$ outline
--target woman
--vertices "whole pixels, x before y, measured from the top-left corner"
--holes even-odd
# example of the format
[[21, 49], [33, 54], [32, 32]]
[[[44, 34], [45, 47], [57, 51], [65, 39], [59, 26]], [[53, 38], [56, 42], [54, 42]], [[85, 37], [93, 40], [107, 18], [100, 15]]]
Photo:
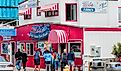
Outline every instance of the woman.
[[35, 70], [36, 71], [37, 69], [37, 67], [39, 67], [39, 71], [40, 71], [40, 54], [39, 49], [36, 49], [35, 51], [34, 58]]

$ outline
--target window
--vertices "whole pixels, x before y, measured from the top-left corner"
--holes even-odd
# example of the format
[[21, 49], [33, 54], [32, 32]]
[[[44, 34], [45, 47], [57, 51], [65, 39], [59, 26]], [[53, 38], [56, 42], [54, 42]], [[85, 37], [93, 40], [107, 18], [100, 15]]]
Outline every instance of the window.
[[1, 46], [1, 53], [4, 54], [8, 54], [8, 43], [6, 42], [7, 43], [2, 43]]
[[66, 21], [77, 21], [77, 4], [66, 4]]
[[32, 8], [27, 9], [24, 13], [24, 20], [31, 19], [32, 15]]
[[32, 43], [27, 43], [26, 46], [26, 51], [28, 55], [33, 55], [34, 48]]
[[41, 16], [41, 12], [39, 12], [39, 9], [42, 7], [37, 7], [37, 14], [36, 12], [37, 16]]
[[68, 51], [73, 51], [75, 55], [75, 57], [79, 57], [80, 59], [81, 55], [81, 42], [70, 42], [69, 44], [69, 48], [70, 50]]
[[118, 19], [120, 23], [121, 21], [121, 7], [118, 7]]
[[20, 51], [26, 50], [25, 49], [24, 43], [20, 43]]
[[45, 11], [45, 17], [47, 17], [58, 16], [59, 14], [58, 10], [53, 10], [55, 11]]
[[25, 14], [24, 17], [25, 21], [27, 19], [31, 19], [31, 14]]

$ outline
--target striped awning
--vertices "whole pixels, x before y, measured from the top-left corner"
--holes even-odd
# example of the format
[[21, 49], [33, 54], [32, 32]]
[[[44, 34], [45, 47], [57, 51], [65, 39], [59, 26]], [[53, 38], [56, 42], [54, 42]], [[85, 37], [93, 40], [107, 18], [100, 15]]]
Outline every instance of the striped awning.
[[51, 30], [49, 34], [48, 41], [50, 43], [67, 43], [68, 42], [68, 38], [66, 32], [63, 30]]
[[41, 12], [50, 11], [58, 10], [58, 3], [54, 3], [56, 4], [53, 4], [45, 6], [41, 6], [41, 8], [37, 11]]
[[32, 8], [26, 8], [28, 9], [20, 10], [19, 11], [19, 15], [30, 15], [32, 12]]

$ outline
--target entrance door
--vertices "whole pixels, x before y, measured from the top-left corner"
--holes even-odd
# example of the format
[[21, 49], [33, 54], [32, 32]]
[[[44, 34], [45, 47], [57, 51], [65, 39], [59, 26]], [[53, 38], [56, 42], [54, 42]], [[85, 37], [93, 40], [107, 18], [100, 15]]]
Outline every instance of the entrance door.
[[66, 50], [66, 44], [65, 43], [61, 43], [59, 48], [59, 52], [61, 55], [64, 51], [65, 48]]

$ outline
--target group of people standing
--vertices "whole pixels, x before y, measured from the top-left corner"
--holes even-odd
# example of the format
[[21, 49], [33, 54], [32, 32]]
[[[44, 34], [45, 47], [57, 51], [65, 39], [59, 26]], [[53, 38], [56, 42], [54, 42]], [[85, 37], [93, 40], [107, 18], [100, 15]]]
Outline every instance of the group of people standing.
[[19, 48], [15, 55], [16, 63], [16, 69], [19, 71], [21, 70], [21, 66], [23, 63], [23, 67], [24, 71], [26, 71], [26, 66], [27, 58], [27, 54], [24, 49], [22, 53]]
[[[72, 66], [72, 71], [74, 71], [73, 66], [74, 68], [74, 62], [75, 56], [73, 50], [72, 50], [68, 53], [67, 54], [65, 49], [61, 55], [55, 50], [53, 48], [51, 51], [46, 48], [44, 48], [44, 52], [41, 54], [43, 55], [46, 66], [46, 71], [56, 71], [60, 70], [59, 67], [60, 69], [61, 67], [61, 71], [63, 71], [64, 67], [67, 65]], [[21, 65], [23, 64], [23, 67], [24, 71], [26, 71], [26, 65], [27, 59], [27, 55], [25, 51], [21, 52], [19, 48], [17, 53], [16, 51], [15, 57], [16, 59], [16, 67], [18, 71], [22, 70], [21, 69]], [[37, 71], [37, 66], [39, 69], [39, 71], [40, 71], [40, 50], [36, 49], [38, 50], [35, 50], [34, 57], [35, 71]]]

